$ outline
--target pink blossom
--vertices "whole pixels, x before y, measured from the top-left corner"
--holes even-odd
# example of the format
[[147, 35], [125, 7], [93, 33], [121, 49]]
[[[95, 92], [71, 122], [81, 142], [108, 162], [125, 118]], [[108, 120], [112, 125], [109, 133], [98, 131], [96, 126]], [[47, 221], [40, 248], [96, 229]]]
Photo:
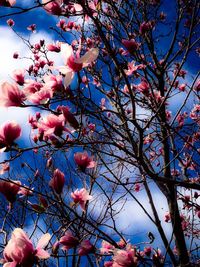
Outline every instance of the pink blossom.
[[13, 72], [12, 76], [16, 83], [20, 84], [18, 85], [23, 85], [25, 81], [24, 79], [25, 75], [25, 70], [24, 69], [22, 70], [17, 70], [13, 71]]
[[74, 129], [78, 129], [79, 128], [79, 124], [77, 120], [73, 114], [72, 114], [67, 106], [61, 106], [60, 108], [67, 123], [68, 122]]
[[148, 31], [151, 29], [151, 25], [150, 22], [144, 22], [140, 25], [139, 32], [142, 36], [143, 35]]
[[69, 86], [74, 76], [74, 73], [79, 71], [83, 69], [82, 68], [86, 67], [91, 63], [97, 59], [99, 52], [98, 48], [92, 48], [81, 57], [80, 56], [80, 51], [77, 51], [76, 55], [74, 55], [72, 46], [69, 45], [65, 43], [64, 45], [62, 42], [61, 47], [61, 53], [63, 57], [64, 61], [64, 62], [66, 66], [59, 67], [58, 69], [64, 76], [65, 74], [65, 79], [64, 83], [66, 87]]
[[135, 249], [129, 247], [125, 250], [117, 250], [114, 252], [113, 263], [113, 267], [136, 267], [137, 265], [137, 257], [135, 255]]
[[145, 67], [146, 66], [142, 64], [136, 65], [135, 66], [135, 61], [131, 61], [133, 62], [129, 62], [128, 65], [128, 70], [125, 70], [126, 75], [130, 76], [130, 75], [134, 74], [137, 78], [138, 74], [137, 71], [140, 70], [144, 69]]
[[48, 1], [50, 0], [42, 0], [42, 4], [45, 6], [43, 6], [46, 11], [51, 14], [56, 15], [61, 15], [62, 11], [61, 7], [62, 1], [63, 0], [55, 0], [51, 2]]
[[145, 95], [148, 95], [149, 93], [149, 91], [150, 87], [148, 82], [144, 81], [141, 82], [141, 83], [137, 85], [137, 87], [138, 91], [139, 91]]
[[0, 6], [3, 6], [10, 7], [16, 4], [16, 0], [0, 0]]
[[104, 240], [103, 239], [102, 244], [100, 250], [101, 253], [104, 254], [109, 254], [113, 252], [114, 248], [115, 247], [108, 242]]
[[2, 125], [0, 127], [0, 145], [1, 149], [3, 147], [11, 146], [15, 140], [21, 136], [21, 128], [17, 123], [12, 121], [7, 121], [9, 122], [6, 122]]
[[74, 154], [74, 159], [76, 163], [82, 171], [85, 171], [86, 168], [94, 168], [96, 165], [96, 163], [91, 156], [90, 158], [87, 152], [78, 152]]
[[92, 199], [92, 197], [85, 188], [83, 188], [79, 190], [77, 188], [73, 193], [72, 191], [71, 196], [74, 202], [74, 203], [78, 204], [76, 203], [80, 204], [81, 207], [84, 212], [85, 210], [85, 208], [86, 202]]
[[2, 166], [2, 168], [0, 170], [0, 175], [1, 175], [10, 170], [10, 164], [8, 163], [1, 163], [0, 166]]
[[32, 24], [28, 26], [27, 29], [28, 30], [34, 32], [32, 33], [36, 32], [36, 24]]
[[140, 47], [139, 43], [138, 43], [133, 39], [130, 40], [122, 39], [122, 43], [129, 52], [132, 53], [139, 49], [139, 45]]
[[13, 232], [12, 233], [11, 238], [5, 248], [3, 253], [4, 259], [4, 263], [3, 267], [6, 267], [11, 266], [9, 267], [22, 266], [31, 267], [34, 265], [35, 257], [39, 259], [46, 259], [50, 257], [49, 253], [43, 249], [48, 243], [51, 237], [48, 233], [42, 236], [39, 241], [37, 246], [35, 250], [34, 247], [31, 241], [23, 230], [19, 228], [15, 228]]
[[56, 53], [60, 52], [60, 43], [55, 43], [57, 44], [48, 44], [47, 47], [48, 51], [54, 52], [58, 52]]
[[34, 104], [38, 105], [41, 104], [46, 104], [49, 100], [50, 99], [53, 97], [53, 93], [52, 89], [50, 89], [44, 86], [45, 87], [43, 87], [38, 91], [37, 91], [34, 93], [27, 96], [27, 99]]
[[27, 196], [32, 196], [33, 194], [32, 190], [34, 189], [30, 190], [32, 189], [29, 188], [25, 186], [21, 187], [20, 188], [20, 189], [18, 193], [20, 195], [22, 196], [20, 197]]
[[60, 244], [63, 245], [62, 249], [65, 250], [66, 250], [76, 247], [79, 243], [78, 237], [77, 239], [75, 236], [74, 237], [70, 231], [67, 231], [64, 236], [61, 237], [59, 241]]
[[49, 183], [49, 184], [57, 194], [61, 194], [62, 193], [65, 181], [65, 177], [63, 172], [62, 172], [58, 169], [56, 169], [53, 174], [53, 176]]
[[50, 92], [52, 90], [53, 92], [60, 91], [63, 89], [62, 76], [58, 75], [57, 76], [53, 75], [49, 75], [44, 77], [45, 85], [46, 88], [49, 88]]
[[13, 106], [22, 106], [23, 104], [23, 100], [24, 102], [26, 98], [24, 93], [20, 90], [16, 84], [11, 84], [7, 82], [5, 82], [0, 85], [0, 106], [8, 107]]
[[8, 202], [13, 203], [16, 201], [16, 197], [20, 189], [21, 182], [19, 181], [9, 180], [11, 181], [0, 181], [0, 193], [2, 193], [4, 195]]
[[91, 244], [90, 240], [83, 240], [81, 243], [79, 248], [78, 251], [79, 256], [87, 255], [91, 253], [94, 253], [95, 249], [94, 245]]
[[8, 26], [12, 27], [16, 24], [15, 23], [13, 19], [8, 19], [7, 22]]
[[44, 133], [45, 136], [49, 136], [53, 134], [55, 134], [57, 136], [61, 136], [64, 130], [66, 130], [65, 126], [64, 128], [64, 123], [65, 123], [63, 115], [61, 115], [57, 116], [53, 114], [49, 114], [48, 116], [42, 119], [40, 123], [38, 123], [38, 128], [40, 133]]

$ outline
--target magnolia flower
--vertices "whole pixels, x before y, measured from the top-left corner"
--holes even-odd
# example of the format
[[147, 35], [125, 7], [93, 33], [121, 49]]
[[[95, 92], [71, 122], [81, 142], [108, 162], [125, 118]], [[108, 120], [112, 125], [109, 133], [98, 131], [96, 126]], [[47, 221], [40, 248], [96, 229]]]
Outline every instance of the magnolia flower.
[[61, 6], [62, 4], [62, 0], [55, 0], [50, 2], [49, 0], [42, 0], [42, 4], [45, 6], [43, 6], [46, 11], [51, 14], [56, 15], [60, 15], [62, 12]]
[[48, 233], [42, 236], [39, 241], [37, 246], [35, 250], [34, 247], [31, 241], [23, 230], [19, 228], [16, 228], [12, 233], [11, 238], [5, 248], [3, 254], [4, 259], [4, 263], [3, 267], [12, 267], [21, 266], [32, 267], [34, 264], [35, 257], [39, 259], [46, 259], [50, 257], [49, 253], [43, 249], [48, 243], [51, 237]]
[[137, 257], [135, 255], [135, 250], [133, 248], [129, 247], [125, 250], [117, 250], [114, 252], [113, 263], [113, 267], [136, 267], [137, 265]]
[[94, 168], [96, 165], [96, 163], [91, 156], [90, 158], [87, 152], [78, 152], [74, 154], [74, 159], [76, 163], [82, 171], [85, 171], [86, 168]]
[[20, 181], [9, 180], [11, 181], [0, 181], [0, 193], [2, 193], [4, 195], [8, 202], [13, 203], [16, 201], [16, 197], [19, 192], [21, 183]]
[[44, 79], [45, 83], [45, 87], [46, 87], [53, 91], [53, 92], [58, 91], [59, 91], [63, 88], [62, 77], [63, 76], [57, 75], [58, 76], [52, 75], [47, 75], [49, 76], [45, 76]]
[[63, 245], [62, 249], [64, 250], [68, 250], [68, 249], [76, 247], [79, 243], [79, 242], [78, 238], [74, 237], [70, 231], [67, 231], [64, 236], [61, 237], [59, 241], [59, 244]]
[[95, 249], [94, 245], [91, 244], [90, 240], [83, 240], [80, 245], [79, 250], [78, 248], [78, 253], [80, 256], [87, 255], [90, 253], [94, 253]]
[[100, 252], [103, 254], [109, 254], [113, 252], [114, 248], [115, 247], [108, 242], [104, 240], [102, 242], [102, 247], [100, 248]]
[[60, 108], [66, 121], [67, 122], [75, 129], [79, 128], [79, 124], [74, 115], [72, 114], [67, 106], [61, 106]]
[[72, 191], [71, 196], [74, 202], [74, 203], [78, 204], [76, 203], [80, 204], [81, 207], [84, 212], [85, 210], [85, 208], [86, 202], [92, 199], [92, 197], [85, 188], [83, 188], [79, 190], [77, 188], [73, 193]]
[[133, 39], [130, 40], [122, 39], [122, 43], [129, 52], [132, 53], [139, 49], [140, 44], [138, 43]]
[[13, 121], [9, 122], [10, 121], [6, 122], [2, 125], [0, 127], [0, 148], [5, 148], [3, 147], [11, 146], [16, 139], [20, 137], [21, 133], [21, 127], [15, 122]]
[[86, 67], [91, 63], [97, 59], [99, 52], [98, 48], [92, 48], [81, 57], [80, 56], [80, 51], [77, 51], [76, 55], [74, 55], [72, 46], [69, 45], [65, 43], [62, 43], [61, 46], [61, 53], [64, 60], [65, 66], [62, 66], [57, 69], [65, 76], [65, 78], [64, 83], [66, 87], [69, 86], [74, 76], [74, 73], [79, 71], [83, 69], [82, 68]]
[[23, 104], [23, 100], [24, 102], [26, 98], [24, 93], [20, 90], [16, 84], [11, 84], [7, 82], [5, 82], [0, 85], [0, 106], [8, 107], [13, 106], [22, 106]]
[[49, 184], [57, 194], [61, 194], [62, 193], [65, 181], [65, 177], [63, 172], [62, 172], [58, 169], [56, 169], [53, 174], [53, 176], [49, 183]]
[[23, 85], [25, 81], [24, 79], [25, 75], [25, 70], [24, 69], [22, 70], [14, 70], [12, 76], [16, 83], [20, 84], [18, 85]]
[[38, 128], [40, 133], [44, 133], [45, 136], [50, 136], [54, 134], [57, 136], [61, 136], [64, 130], [66, 130], [65, 126], [64, 128], [65, 120], [63, 116], [64, 115], [61, 115], [57, 116], [53, 114], [49, 114], [47, 117], [43, 118], [41, 122], [39, 123], [38, 124]]

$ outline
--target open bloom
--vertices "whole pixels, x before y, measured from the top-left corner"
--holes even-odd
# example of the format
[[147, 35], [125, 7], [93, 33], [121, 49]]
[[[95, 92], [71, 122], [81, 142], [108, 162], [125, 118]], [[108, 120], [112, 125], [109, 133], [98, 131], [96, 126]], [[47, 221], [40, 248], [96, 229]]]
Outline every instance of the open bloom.
[[95, 249], [95, 248], [93, 244], [91, 244], [90, 240], [83, 240], [80, 245], [79, 250], [78, 248], [78, 253], [80, 256], [87, 255], [90, 253], [94, 253]]
[[24, 92], [20, 90], [16, 84], [11, 84], [7, 82], [5, 82], [0, 85], [0, 106], [8, 107], [13, 106], [22, 106], [23, 104], [23, 100], [24, 102], [26, 98]]
[[82, 171], [85, 171], [86, 168], [94, 168], [96, 166], [96, 162], [94, 161], [92, 157], [89, 156], [87, 152], [78, 152], [74, 154], [74, 159], [76, 163]]
[[62, 12], [61, 6], [62, 2], [62, 0], [55, 0], [50, 2], [49, 0], [42, 0], [42, 4], [44, 4], [44, 9], [49, 13], [55, 15], [60, 15]]
[[21, 128], [16, 122], [12, 121], [7, 121], [9, 122], [6, 122], [2, 125], [0, 127], [0, 148], [5, 148], [3, 147], [11, 146], [16, 139], [20, 137], [21, 133]]
[[4, 195], [8, 202], [13, 203], [16, 201], [16, 197], [19, 192], [21, 183], [20, 181], [14, 181], [10, 180], [12, 181], [0, 181], [0, 193], [2, 193]]
[[135, 255], [135, 250], [133, 248], [129, 247], [125, 250], [117, 250], [114, 252], [113, 263], [113, 267], [136, 267], [137, 265], [137, 257]]
[[49, 253], [43, 249], [48, 243], [51, 237], [48, 233], [42, 236], [39, 241], [37, 246], [36, 249], [34, 247], [31, 241], [23, 230], [19, 228], [16, 228], [12, 233], [11, 239], [9, 241], [5, 248], [3, 253], [4, 259], [4, 263], [3, 267], [11, 267], [22, 266], [31, 267], [34, 265], [34, 261], [35, 257], [41, 259], [46, 259], [50, 257]]
[[15, 81], [16, 82], [20, 85], [23, 85], [25, 81], [24, 77], [25, 79], [25, 71], [23, 68], [22, 70], [18, 69], [19, 70], [14, 70], [12, 76]]
[[80, 58], [80, 51], [78, 50], [76, 54], [77, 55], [74, 55], [72, 46], [69, 45], [65, 43], [66, 44], [61, 44], [61, 53], [63, 57], [65, 65], [58, 68], [59, 70], [65, 77], [64, 83], [66, 87], [69, 86], [74, 76], [74, 73], [79, 71], [83, 69], [82, 68], [86, 67], [91, 63], [97, 59], [99, 52], [98, 48], [92, 48], [82, 56]]
[[71, 196], [74, 202], [74, 203], [78, 204], [76, 203], [80, 204], [81, 207], [84, 212], [85, 210], [85, 208], [86, 202], [92, 199], [92, 197], [85, 188], [83, 188], [79, 190], [77, 188], [73, 193], [72, 191]]
[[59, 241], [60, 244], [63, 245], [62, 249], [64, 250], [68, 250], [68, 249], [76, 247], [79, 243], [78, 237], [77, 239], [74, 235], [73, 237], [73, 234], [69, 231], [67, 231], [64, 236], [61, 237]]
[[49, 184], [57, 194], [61, 194], [62, 193], [65, 181], [65, 177], [63, 172], [62, 172], [58, 169], [56, 169], [53, 174], [53, 176], [49, 183]]

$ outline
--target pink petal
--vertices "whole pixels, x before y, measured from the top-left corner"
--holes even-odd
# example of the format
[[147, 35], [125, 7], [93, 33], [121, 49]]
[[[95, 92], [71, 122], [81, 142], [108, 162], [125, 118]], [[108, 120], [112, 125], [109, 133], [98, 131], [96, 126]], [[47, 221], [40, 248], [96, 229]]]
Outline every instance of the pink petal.
[[87, 52], [80, 58], [75, 61], [77, 63], [88, 64], [96, 60], [99, 54], [99, 49], [97, 48], [93, 48], [91, 49]]
[[66, 43], [62, 43], [61, 46], [61, 54], [64, 60], [65, 65], [66, 64], [68, 59], [72, 54], [73, 56], [73, 50], [71, 46]]
[[64, 86], [67, 87], [71, 84], [72, 81], [74, 76], [74, 72], [73, 71], [69, 71], [71, 72], [66, 73], [64, 80]]
[[2, 266], [5, 267], [16, 267], [17, 266], [17, 262], [9, 262], [7, 263], [6, 263]]
[[46, 251], [40, 248], [38, 249], [37, 250], [36, 256], [41, 259], [48, 259], [50, 256], [50, 254]]
[[45, 234], [39, 239], [36, 249], [38, 249], [46, 247], [49, 242], [50, 238], [51, 240], [51, 235], [48, 233]]

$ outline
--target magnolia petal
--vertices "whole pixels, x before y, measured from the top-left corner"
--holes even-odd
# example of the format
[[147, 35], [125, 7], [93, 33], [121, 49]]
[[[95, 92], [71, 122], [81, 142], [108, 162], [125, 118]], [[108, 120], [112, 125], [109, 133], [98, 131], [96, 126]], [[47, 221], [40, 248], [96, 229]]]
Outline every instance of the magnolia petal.
[[71, 71], [67, 73], [66, 74], [64, 80], [64, 86], [67, 87], [70, 85], [74, 77], [74, 73], [75, 72]]
[[36, 256], [40, 259], [47, 259], [51, 256], [50, 255], [48, 252], [41, 248], [37, 249], [37, 251]]
[[76, 63], [88, 64], [96, 60], [99, 54], [99, 49], [97, 48], [93, 48], [91, 49], [87, 52], [80, 58], [75, 60]]
[[9, 262], [7, 263], [6, 263], [2, 266], [5, 267], [16, 267], [17, 266], [17, 262]]
[[77, 12], [81, 12], [83, 9], [81, 5], [79, 4], [74, 4], [75, 11]]
[[59, 70], [58, 71], [64, 75], [65, 75], [69, 72], [71, 72], [71, 69], [67, 66], [61, 66], [55, 69]]
[[51, 235], [48, 233], [45, 234], [39, 239], [36, 249], [38, 249], [46, 247], [49, 242], [51, 238]]
[[61, 43], [61, 54], [64, 60], [65, 65], [67, 62], [67, 61], [72, 54], [73, 56], [73, 50], [71, 46], [66, 43]]

